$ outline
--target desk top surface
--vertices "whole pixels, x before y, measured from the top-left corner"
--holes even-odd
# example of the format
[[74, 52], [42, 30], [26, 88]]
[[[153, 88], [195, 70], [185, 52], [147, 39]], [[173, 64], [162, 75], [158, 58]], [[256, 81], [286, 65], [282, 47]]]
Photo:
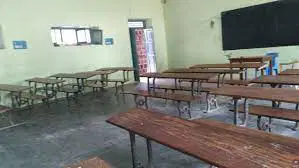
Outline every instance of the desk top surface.
[[229, 63], [225, 63], [223, 64], [201, 64], [195, 65], [189, 68], [243, 68], [258, 69], [262, 69], [266, 67], [268, 65], [264, 63], [235, 63], [231, 64]]
[[27, 86], [17, 85], [1, 84], [0, 85], [0, 89], [1, 91], [16, 92], [20, 92], [26, 90], [28, 90], [32, 87]]
[[63, 80], [55, 79], [45, 78], [41, 78], [38, 77], [34, 78], [28, 79], [25, 81], [38, 83], [45, 84], [57, 84], [62, 83], [65, 81]]
[[278, 84], [285, 85], [299, 85], [299, 76], [291, 75], [279, 75], [277, 76], [261, 76], [254, 79], [249, 82], [253, 83], [270, 84], [276, 84], [280, 85]]
[[108, 68], [103, 68], [96, 70], [99, 71], [113, 70], [122, 71], [134, 71], [134, 68], [132, 67], [106, 67]]
[[270, 56], [251, 56], [247, 57], [240, 57], [230, 58], [229, 60], [232, 62], [260, 62], [271, 61], [272, 59], [272, 57]]
[[80, 79], [86, 79], [94, 76], [96, 75], [85, 73], [60, 73], [56, 74], [50, 76], [52, 77], [61, 78], [65, 78]]
[[299, 90], [280, 88], [268, 88], [248, 87], [237, 86], [234, 86], [230, 87], [224, 87], [213, 89], [211, 92], [211, 94], [226, 96], [238, 98], [244, 98], [255, 99], [259, 100], [276, 101], [290, 103], [299, 103]]
[[107, 75], [117, 72], [117, 70], [108, 70], [102, 71], [103, 70], [99, 71], [94, 71], [80, 72], [75, 74], [77, 74], [91, 76], [103, 75]]
[[299, 69], [287, 69], [279, 73], [279, 75], [299, 75]]
[[192, 68], [194, 69], [182, 68], [178, 68], [174, 69], [170, 69], [163, 72], [166, 73], [213, 73], [228, 74], [226, 73], [233, 74], [238, 74], [243, 72], [242, 70], [230, 69], [198, 69]]
[[144, 73], [146, 74], [141, 74], [140, 77], [157, 78], [161, 78], [178, 79], [184, 79], [201, 80], [207, 80], [211, 78], [216, 76], [218, 74], [214, 73]]
[[131, 109], [129, 112], [117, 114], [108, 119], [107, 122], [149, 139], [153, 140], [161, 144], [189, 155], [202, 160], [217, 167], [234, 168], [264, 168], [266, 167], [273, 168], [299, 167], [299, 140], [297, 139], [276, 135], [261, 131], [252, 129], [239, 127], [232, 125], [210, 120], [198, 120], [190, 121], [143, 109]]

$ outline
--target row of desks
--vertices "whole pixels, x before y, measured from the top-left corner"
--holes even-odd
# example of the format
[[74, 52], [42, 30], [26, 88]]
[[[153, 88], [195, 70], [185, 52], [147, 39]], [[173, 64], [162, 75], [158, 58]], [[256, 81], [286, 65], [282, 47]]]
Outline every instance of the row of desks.
[[[272, 134], [265, 132], [236, 126], [215, 121], [201, 119], [191, 121], [163, 114], [153, 111], [141, 109], [132, 109], [127, 112], [115, 115], [108, 119], [107, 122], [124, 129], [128, 131], [130, 135], [131, 149], [133, 164], [133, 168], [137, 167], [136, 150], [136, 143], [135, 136], [136, 134], [146, 139], [148, 159], [148, 167], [153, 167], [153, 160], [152, 141], [156, 142], [181, 152], [199, 159], [217, 167], [234, 168], [240, 167], [245, 168], [295, 168], [299, 167], [299, 143], [298, 139]], [[223, 87], [213, 89], [210, 94], [233, 97], [236, 101], [242, 98], [283, 102], [299, 104], [299, 91], [291, 89], [275, 88], [239, 87]], [[254, 83], [277, 85], [295, 85], [299, 84], [299, 70], [286, 70], [279, 76], [263, 76], [251, 81]], [[188, 73], [178, 73], [176, 77], [189, 76]], [[172, 74], [163, 74], [163, 77], [168, 78], [176, 75]], [[246, 112], [244, 124], [247, 125], [248, 112]], [[193, 77], [198, 76], [203, 77], [204, 73], [200, 74], [194, 73]], [[156, 77], [160, 75], [153, 74], [146, 77]], [[236, 111], [235, 120], [239, 119]], [[298, 75], [296, 76], [287, 76], [289, 75]]]
[[[96, 71], [83, 72], [77, 73], [61, 73], [52, 75], [49, 77], [43, 78], [37, 77], [25, 80], [30, 84], [28, 86], [4, 84], [0, 84], [0, 91], [5, 92], [9, 92], [11, 100], [11, 106], [12, 110], [19, 107], [25, 103], [29, 104], [28, 100], [26, 101], [23, 100], [29, 98], [24, 96], [24, 94], [28, 95], [33, 98], [35, 96], [40, 98], [44, 101], [48, 102], [48, 100], [56, 96], [56, 93], [61, 90], [56, 88], [61, 88], [66, 79], [76, 79], [78, 88], [78, 91], [75, 93], [83, 91], [86, 78], [87, 79], [99, 75], [102, 77], [101, 81], [107, 80], [109, 75], [118, 71], [129, 72], [135, 69], [128, 67], [114, 67], [110, 68], [100, 69]], [[21, 123], [15, 124], [11, 119], [11, 117], [8, 117], [9, 119], [10, 126], [1, 128], [0, 129], [1, 130], [9, 128], [16, 126], [21, 125]], [[42, 85], [41, 90], [44, 91], [43, 95], [37, 95], [38, 90], [37, 85]], [[124, 81], [129, 79], [128, 72], [126, 77], [124, 75]], [[9, 114], [11, 110], [8, 110]]]
[[141, 109], [132, 109], [127, 112], [115, 115], [108, 119], [107, 122], [129, 131], [130, 135], [132, 159], [133, 163], [133, 168], [137, 168], [136, 145], [135, 134], [146, 138], [148, 153], [148, 168], [153, 167], [153, 154], [151, 141], [154, 141], [161, 144], [186, 154], [194, 157], [212, 165], [223, 168], [299, 168], [299, 140], [291, 138], [272, 134], [265, 132], [236, 126], [215, 121], [199, 119], [191, 121], [178, 118], [152, 111]]

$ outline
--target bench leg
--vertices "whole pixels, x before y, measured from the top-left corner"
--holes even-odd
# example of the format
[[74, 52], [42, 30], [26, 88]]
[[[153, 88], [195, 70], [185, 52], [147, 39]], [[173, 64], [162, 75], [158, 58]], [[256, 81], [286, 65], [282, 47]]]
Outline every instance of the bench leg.
[[124, 82], [121, 82], [121, 91], [124, 92]]
[[[164, 89], [165, 96], [167, 94], [168, 90], [169, 89]], [[163, 106], [166, 106], [167, 100], [166, 98], [164, 102], [165, 105]]]
[[147, 139], [146, 142], [147, 142], [147, 146], [148, 158], [148, 163], [147, 168], [152, 168], [153, 161], [152, 152], [152, 147], [151, 140]]
[[191, 102], [187, 102], [188, 106], [188, 113], [190, 120], [192, 118], [191, 113]]
[[238, 103], [239, 99], [234, 99], [234, 111], [235, 109], [234, 118], [234, 124], [237, 125], [238, 125], [239, 116], [238, 111]]
[[244, 118], [243, 125], [241, 126], [247, 127], [248, 119], [249, 116], [248, 111], [248, 106], [247, 99], [245, 99], [244, 102], [244, 110], [245, 114], [244, 112]]
[[273, 118], [269, 117], [269, 121], [268, 130], [270, 132], [272, 132], [271, 125], [272, 127], [272, 119]]
[[117, 86], [118, 82], [115, 82], [115, 95], [119, 94], [118, 93], [118, 84]]
[[[299, 130], [299, 122], [296, 122], [296, 123], [293, 129], [295, 131]], [[296, 104], [296, 109], [298, 112], [299, 108], [299, 104]]]
[[137, 101], [138, 96], [136, 95], [134, 95], [134, 99], [136, 108], [138, 108], [139, 107]]
[[211, 111], [211, 105], [214, 105], [216, 110], [217, 109], [219, 108], [218, 103], [216, 98], [216, 94], [213, 98], [209, 98], [210, 95], [208, 91], [206, 95], [206, 100], [207, 108], [205, 113], [206, 113]]
[[207, 108], [206, 106], [206, 112], [204, 113], [206, 113], [210, 112], [210, 108], [209, 95], [211, 94], [207, 93], [206, 96], [206, 104]]
[[269, 117], [269, 121], [267, 122], [262, 122], [262, 116], [258, 116], [257, 122], [257, 126], [259, 130], [263, 130], [264, 131], [268, 130], [269, 132], [273, 131], [271, 129], [272, 120], [273, 119]]
[[180, 107], [181, 103], [180, 101], [177, 101], [177, 109], [179, 113], [179, 117], [181, 117], [181, 111]]
[[130, 140], [131, 150], [132, 160], [133, 168], [137, 168], [136, 155], [136, 145], [135, 134], [131, 132], [130, 133]]
[[148, 108], [148, 97], [144, 97], [144, 105], [147, 110]]

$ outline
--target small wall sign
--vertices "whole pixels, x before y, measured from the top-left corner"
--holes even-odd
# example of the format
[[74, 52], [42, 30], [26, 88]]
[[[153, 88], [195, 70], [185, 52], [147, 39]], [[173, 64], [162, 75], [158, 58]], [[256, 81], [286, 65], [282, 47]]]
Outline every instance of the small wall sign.
[[23, 40], [15, 40], [17, 41], [13, 41], [13, 45], [14, 49], [27, 49], [27, 42]]
[[105, 45], [113, 45], [114, 43], [114, 39], [112, 38], [105, 38]]

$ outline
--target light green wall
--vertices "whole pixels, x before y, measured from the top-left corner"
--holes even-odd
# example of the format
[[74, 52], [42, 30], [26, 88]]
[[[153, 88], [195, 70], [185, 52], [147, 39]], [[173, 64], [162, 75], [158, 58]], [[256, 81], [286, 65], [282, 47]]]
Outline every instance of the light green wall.
[[[0, 51], [0, 83], [21, 83], [24, 79], [36, 76], [45, 76], [59, 72], [74, 72], [90, 70], [108, 66], [132, 66], [128, 27], [127, 24], [128, 19], [142, 18], [146, 19], [148, 18], [152, 19], [152, 24], [154, 28], [157, 54], [158, 69], [163, 69], [167, 68], [167, 57], [163, 11], [163, 7], [160, 0], [57, 0], [53, 0], [49, 1], [41, 0], [1, 0], [0, 5], [0, 24], [2, 27], [6, 49]], [[115, 45], [111, 46], [89, 46], [67, 47], [54, 47], [51, 42], [50, 31], [50, 26], [60, 26], [63, 25], [97, 26], [104, 30], [104, 37], [113, 37], [115, 41]], [[12, 50], [12, 40], [27, 40], [29, 49], [25, 50]]]
[[[222, 44], [221, 23], [220, 12], [228, 10], [272, 1], [270, 0], [168, 0], [164, 6], [165, 12], [165, 19], [167, 39], [169, 60], [169, 67], [179, 67], [202, 63], [221, 63], [228, 60], [223, 56], [226, 54], [231, 53], [235, 56], [247, 56], [262, 55], [269, 51], [276, 51], [280, 53], [280, 61], [285, 62], [295, 58], [299, 58], [299, 46], [270, 48], [254, 49], [245, 50], [229, 51], [224, 52], [222, 49]], [[215, 21], [214, 28], [211, 28], [210, 23], [211, 19]]]

